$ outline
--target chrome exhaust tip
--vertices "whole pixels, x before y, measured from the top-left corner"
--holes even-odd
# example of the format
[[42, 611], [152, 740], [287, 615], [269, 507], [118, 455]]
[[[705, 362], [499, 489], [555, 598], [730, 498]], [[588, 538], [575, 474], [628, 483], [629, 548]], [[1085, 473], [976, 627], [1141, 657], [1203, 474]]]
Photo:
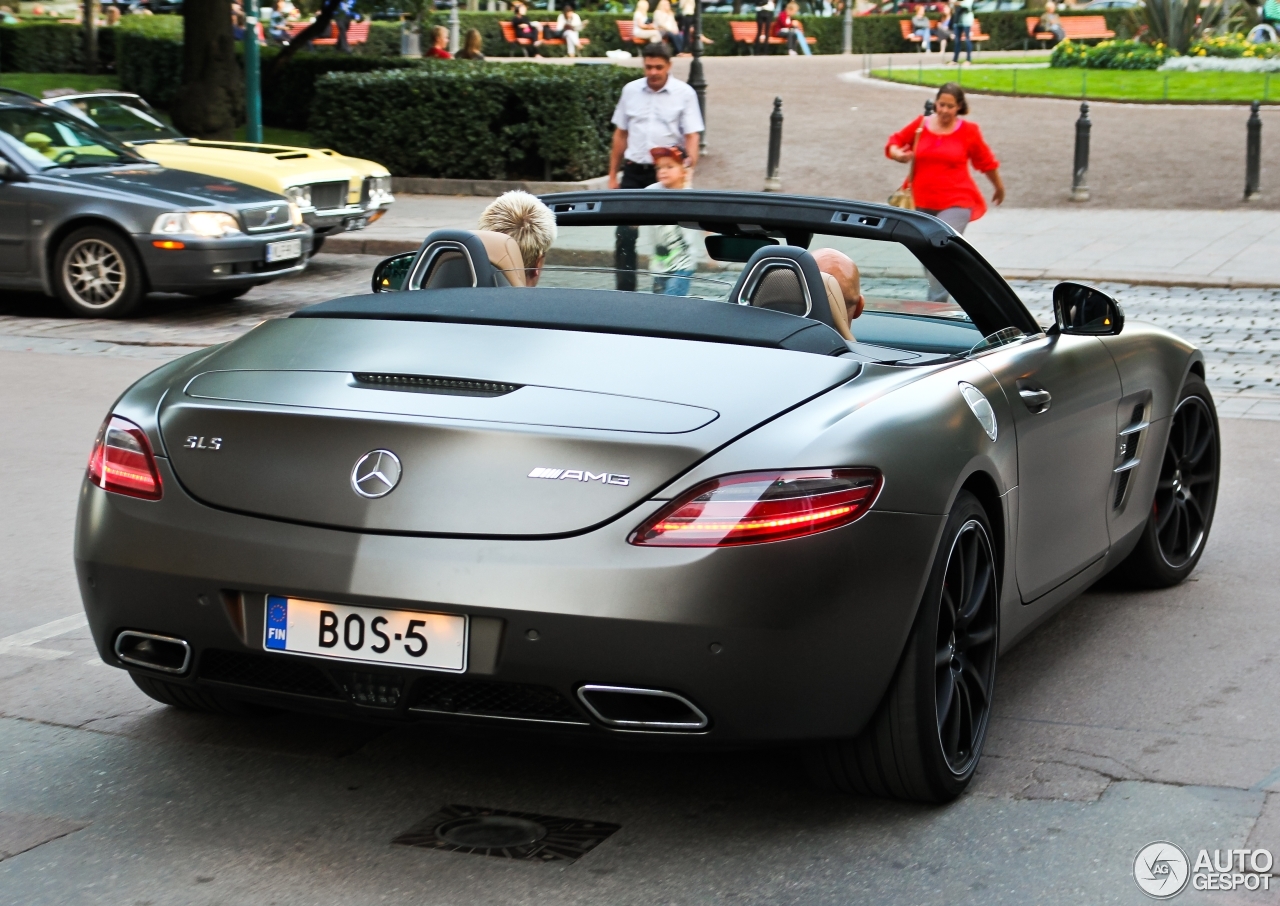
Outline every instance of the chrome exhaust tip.
[[124, 630], [117, 635], [114, 645], [114, 651], [118, 659], [123, 663], [175, 675], [187, 673], [191, 660], [191, 648], [184, 639], [131, 630]]
[[577, 697], [596, 720], [613, 729], [639, 731], [675, 731], [694, 732], [704, 730], [709, 726], [708, 716], [688, 699], [674, 692], [654, 689], [588, 684], [578, 688]]

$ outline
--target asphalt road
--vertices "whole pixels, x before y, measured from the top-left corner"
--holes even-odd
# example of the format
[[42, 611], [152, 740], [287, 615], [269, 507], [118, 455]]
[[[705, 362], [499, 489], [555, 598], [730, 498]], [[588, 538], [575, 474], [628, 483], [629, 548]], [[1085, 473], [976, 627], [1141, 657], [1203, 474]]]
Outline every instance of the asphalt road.
[[[1189, 851], [1265, 847], [1280, 854], [1280, 666], [1274, 632], [1280, 422], [1224, 418], [1223, 487], [1215, 526], [1199, 570], [1180, 588], [1145, 594], [1095, 589], [1072, 604], [1001, 661], [987, 753], [971, 791], [949, 807], [931, 808], [828, 794], [810, 787], [788, 748], [726, 752], [638, 751], [517, 734], [363, 725], [300, 717], [225, 718], [175, 712], [144, 699], [124, 673], [99, 663], [84, 628], [70, 558], [76, 493], [94, 433], [118, 392], [166, 357], [223, 338], [316, 295], [335, 295], [365, 279], [352, 255], [301, 280], [228, 309], [156, 301], [147, 320], [117, 326], [44, 317], [37, 300], [6, 300], [0, 320], [0, 476], [0, 577], [0, 902], [31, 904], [393, 904], [1012, 903], [1144, 903], [1130, 873], [1134, 856], [1148, 842], [1168, 839]], [[396, 845], [391, 840], [449, 804], [488, 807], [618, 824], [620, 829], [577, 862], [540, 864]], [[1178, 902], [1220, 904], [1279, 902], [1280, 895], [1186, 891]]]

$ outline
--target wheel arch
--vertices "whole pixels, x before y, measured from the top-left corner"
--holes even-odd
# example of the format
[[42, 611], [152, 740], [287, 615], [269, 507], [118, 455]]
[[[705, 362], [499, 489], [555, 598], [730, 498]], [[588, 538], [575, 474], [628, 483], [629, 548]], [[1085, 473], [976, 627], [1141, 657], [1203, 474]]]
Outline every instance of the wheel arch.
[[127, 242], [138, 257], [141, 267], [144, 292], [149, 290], [150, 282], [142, 252], [130, 232], [121, 224], [103, 215], [85, 214], [73, 217], [60, 224], [50, 233], [44, 251], [41, 276], [47, 292], [53, 293], [56, 276], [54, 270], [57, 251], [67, 236], [79, 229], [87, 227], [102, 227], [117, 233]]
[[998, 484], [993, 476], [985, 470], [979, 469], [969, 475], [960, 487], [960, 491], [968, 491], [976, 497], [986, 513], [992, 532], [992, 542], [997, 562], [997, 576], [1001, 581], [1001, 588], [1003, 592], [1007, 537], [1003, 503]]

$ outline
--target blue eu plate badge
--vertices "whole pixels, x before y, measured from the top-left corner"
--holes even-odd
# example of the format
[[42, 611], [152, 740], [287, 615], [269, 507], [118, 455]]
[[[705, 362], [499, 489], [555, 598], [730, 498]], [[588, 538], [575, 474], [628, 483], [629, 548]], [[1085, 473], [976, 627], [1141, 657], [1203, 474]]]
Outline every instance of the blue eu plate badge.
[[267, 649], [286, 650], [287, 636], [288, 601], [284, 596], [269, 595], [267, 601], [267, 623], [265, 645]]

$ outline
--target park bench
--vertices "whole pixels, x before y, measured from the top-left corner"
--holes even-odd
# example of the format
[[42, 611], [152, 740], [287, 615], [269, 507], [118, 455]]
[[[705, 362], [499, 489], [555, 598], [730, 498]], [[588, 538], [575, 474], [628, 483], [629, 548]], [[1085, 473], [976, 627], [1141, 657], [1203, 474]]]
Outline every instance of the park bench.
[[[366, 19], [362, 21], [349, 23], [347, 27], [347, 44], [352, 45], [367, 43], [370, 25]], [[309, 42], [312, 46], [336, 46], [338, 39], [338, 30], [336, 22], [331, 22], [323, 36], [314, 38]], [[295, 38], [312, 23], [296, 23], [288, 27], [289, 36], [291, 40]]]
[[[990, 40], [990, 36], [982, 32], [979, 19], [975, 17], [970, 32], [970, 39], [975, 45]], [[903, 39], [913, 43], [921, 44], [921, 38], [912, 32], [909, 19], [900, 19], [900, 27]], [[941, 51], [945, 52], [946, 41], [942, 41]], [[952, 31], [954, 41], [954, 27]]]
[[[1066, 39], [1074, 41], [1105, 40], [1115, 37], [1115, 32], [1109, 29], [1104, 16], [1065, 16], [1060, 18], [1059, 22], [1063, 29]], [[1025, 17], [1028, 37], [1039, 41], [1043, 47], [1045, 42], [1055, 40], [1056, 36], [1051, 32], [1036, 31], [1040, 17]]]
[[[522, 54], [527, 56], [527, 49], [533, 42], [527, 38], [517, 38], [513, 23], [505, 20], [500, 22], [502, 33], [506, 42], [520, 49]], [[565, 41], [561, 38], [543, 38], [543, 30], [554, 27], [555, 22], [541, 21], [530, 22], [538, 32], [540, 42], [547, 45], [564, 45]], [[591, 43], [588, 38], [579, 37], [579, 46], [587, 46]]]
[[[755, 46], [758, 34], [758, 23], [754, 21], [747, 21], [731, 20], [730, 24], [732, 39], [738, 45]], [[767, 40], [767, 44], [774, 46], [787, 44], [787, 39], [782, 37], [770, 35]], [[805, 37], [806, 43], [813, 45], [817, 44], [817, 39], [812, 37]]]
[[634, 36], [634, 21], [630, 19], [618, 19], [616, 24], [621, 40], [625, 43], [633, 43], [641, 45], [648, 43], [648, 39], [642, 37], [638, 38]]
[[[913, 31], [909, 19], [900, 19], [900, 26], [903, 39], [914, 44], [922, 44], [923, 42], [920, 36]], [[938, 40], [940, 45], [939, 52], [945, 54], [946, 50], [947, 40], [942, 38], [935, 38], [931, 36], [930, 43], [934, 40]]]

